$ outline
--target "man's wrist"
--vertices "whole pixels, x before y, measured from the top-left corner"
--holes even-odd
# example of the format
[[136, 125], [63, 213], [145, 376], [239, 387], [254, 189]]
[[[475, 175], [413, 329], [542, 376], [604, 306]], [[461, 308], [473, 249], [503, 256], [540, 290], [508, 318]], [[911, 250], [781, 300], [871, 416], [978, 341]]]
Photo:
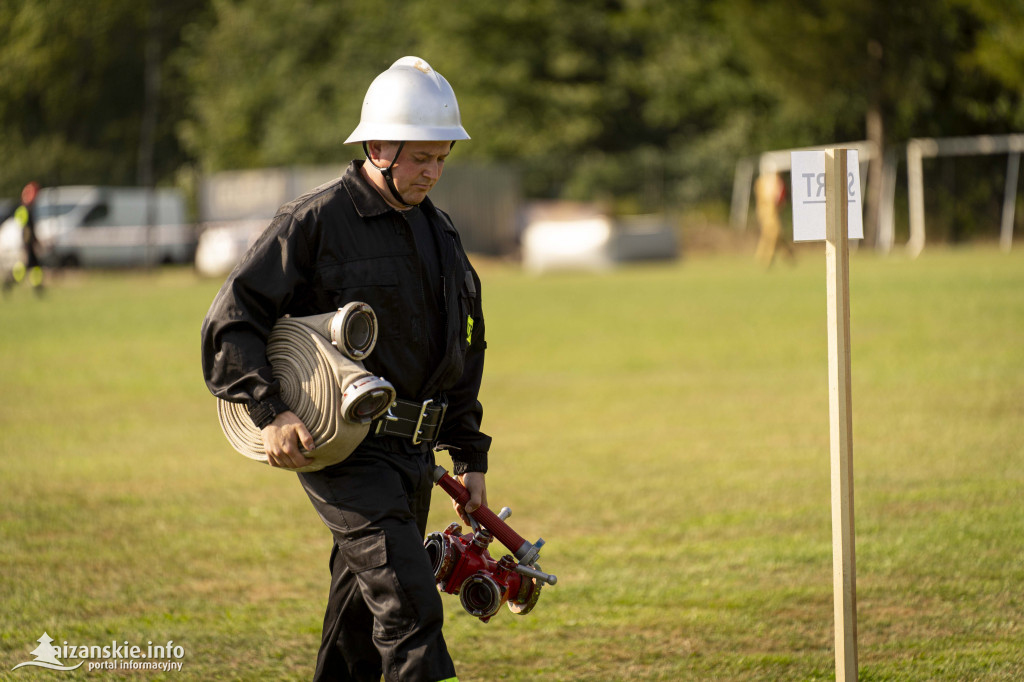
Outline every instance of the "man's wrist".
[[290, 409], [286, 403], [277, 396], [273, 396], [261, 401], [250, 401], [247, 406], [250, 417], [256, 427], [261, 430], [272, 423], [278, 415]]
[[488, 453], [469, 453], [459, 452], [456, 456], [452, 450], [453, 473], [456, 475], [462, 475], [468, 473], [486, 473], [488, 468]]

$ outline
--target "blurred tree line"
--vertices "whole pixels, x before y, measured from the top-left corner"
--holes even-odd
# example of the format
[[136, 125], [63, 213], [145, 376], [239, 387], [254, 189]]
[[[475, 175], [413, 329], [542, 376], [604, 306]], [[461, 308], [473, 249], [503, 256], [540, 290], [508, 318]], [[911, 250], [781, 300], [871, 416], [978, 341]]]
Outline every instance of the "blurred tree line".
[[174, 184], [205, 171], [295, 164], [338, 163], [361, 154], [342, 142], [358, 120], [363, 94], [373, 77], [401, 55], [424, 57], [454, 85], [472, 142], [459, 147], [458, 157], [517, 163], [527, 196], [614, 200], [623, 208], [646, 209], [728, 199], [736, 160], [769, 149], [872, 138], [882, 149], [895, 148], [911, 137], [1009, 133], [1024, 129], [1024, 0], [520, 0], [510, 3], [414, 0], [3, 0], [0, 17], [0, 196], [14, 196], [28, 178], [48, 184]]

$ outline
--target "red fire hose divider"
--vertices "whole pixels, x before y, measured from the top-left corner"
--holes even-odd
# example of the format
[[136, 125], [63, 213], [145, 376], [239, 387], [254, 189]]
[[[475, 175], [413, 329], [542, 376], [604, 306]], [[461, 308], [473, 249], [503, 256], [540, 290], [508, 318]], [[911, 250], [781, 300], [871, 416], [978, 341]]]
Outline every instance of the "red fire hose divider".
[[[537, 562], [543, 538], [531, 545], [503, 521], [512, 512], [506, 507], [497, 515], [483, 505], [468, 514], [475, 532], [463, 534], [460, 524], [454, 522], [443, 532], [432, 533], [425, 538], [424, 546], [431, 563], [438, 590], [458, 596], [466, 611], [487, 623], [504, 602], [514, 614], [523, 615], [531, 612], [536, 604], [543, 584], [555, 585], [557, 576], [543, 572]], [[437, 466], [434, 472], [434, 482], [460, 505], [464, 506], [471, 498], [469, 491], [456, 479], [449, 475], [443, 467]], [[516, 556], [507, 555], [496, 561], [488, 554], [487, 547], [495, 537]]]
[[[539, 540], [535, 546], [523, 538], [486, 506], [482, 505], [473, 511], [470, 515], [492, 534], [500, 543], [513, 552], [516, 558], [526, 565], [532, 565], [537, 559], [543, 540]], [[469, 491], [455, 479], [449, 475], [443, 467], [437, 465], [434, 476], [435, 483], [453, 498], [459, 505], [464, 505], [471, 497]]]

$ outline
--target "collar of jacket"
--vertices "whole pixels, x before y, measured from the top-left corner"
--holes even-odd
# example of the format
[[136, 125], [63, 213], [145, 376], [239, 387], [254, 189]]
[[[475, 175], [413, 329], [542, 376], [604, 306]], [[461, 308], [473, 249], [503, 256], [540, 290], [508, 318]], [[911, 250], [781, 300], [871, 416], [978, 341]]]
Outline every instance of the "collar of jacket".
[[[379, 216], [396, 210], [387, 203], [379, 193], [362, 175], [360, 170], [365, 160], [353, 160], [344, 173], [342, 180], [351, 198], [357, 213], [364, 218]], [[427, 196], [419, 206], [426, 214], [437, 216], [438, 212], [429, 198]], [[441, 219], [441, 223], [447, 231], [449, 226], [447, 221]]]

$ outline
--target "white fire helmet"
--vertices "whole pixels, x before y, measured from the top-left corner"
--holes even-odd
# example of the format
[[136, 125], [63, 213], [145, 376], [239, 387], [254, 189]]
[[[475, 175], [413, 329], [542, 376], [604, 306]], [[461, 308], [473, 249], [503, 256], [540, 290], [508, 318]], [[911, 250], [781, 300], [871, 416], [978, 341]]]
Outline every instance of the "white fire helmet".
[[467, 140], [471, 138], [462, 125], [458, 104], [453, 90], [445, 78], [431, 68], [425, 60], [411, 55], [398, 60], [387, 70], [378, 75], [368, 88], [362, 107], [360, 123], [348, 138], [345, 143], [374, 141], [450, 141]]

